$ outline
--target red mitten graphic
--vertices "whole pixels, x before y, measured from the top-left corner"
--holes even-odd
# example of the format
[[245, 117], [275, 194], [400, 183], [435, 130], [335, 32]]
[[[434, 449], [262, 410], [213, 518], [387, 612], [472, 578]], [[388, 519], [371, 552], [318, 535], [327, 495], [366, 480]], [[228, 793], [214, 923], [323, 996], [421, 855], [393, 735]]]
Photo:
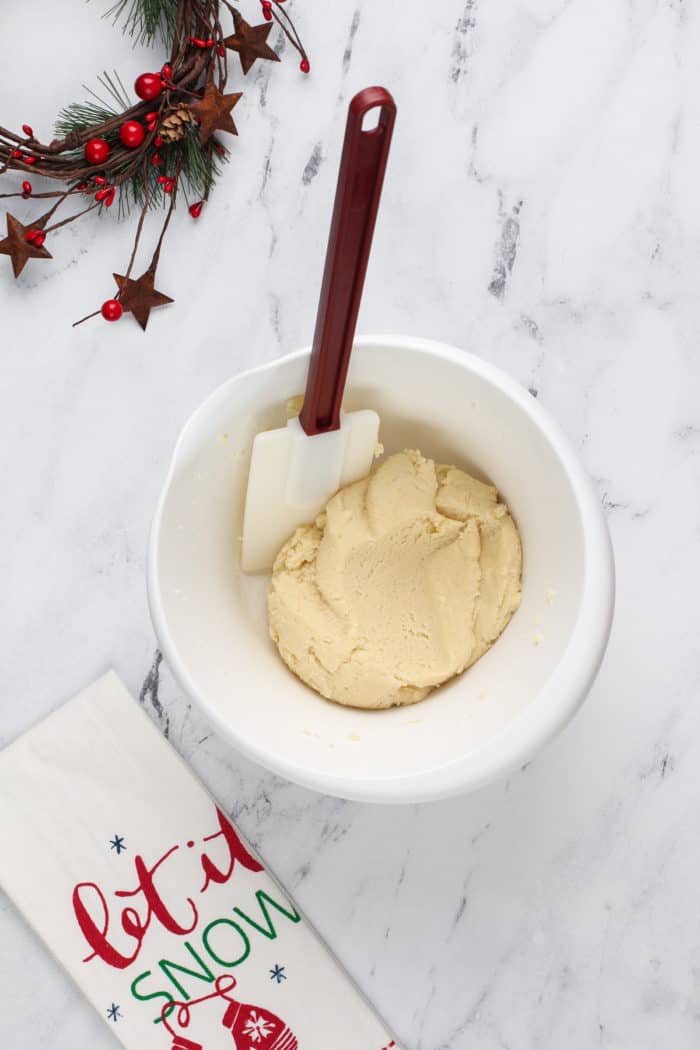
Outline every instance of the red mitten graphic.
[[283, 1021], [265, 1009], [231, 1000], [222, 1022], [225, 1027], [231, 1030], [234, 1039], [236, 1050], [298, 1050], [298, 1040]]

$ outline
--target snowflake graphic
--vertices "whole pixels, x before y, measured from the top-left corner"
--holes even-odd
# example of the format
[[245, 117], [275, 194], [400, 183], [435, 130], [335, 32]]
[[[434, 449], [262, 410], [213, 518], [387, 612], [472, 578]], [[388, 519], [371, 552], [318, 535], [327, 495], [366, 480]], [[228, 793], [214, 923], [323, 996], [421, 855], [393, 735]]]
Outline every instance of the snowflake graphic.
[[247, 1020], [243, 1030], [244, 1034], [250, 1037], [253, 1043], [260, 1042], [268, 1037], [274, 1030], [274, 1026], [271, 1022], [267, 1021], [254, 1010], [252, 1010]]
[[114, 839], [110, 841], [110, 848], [116, 851], [116, 854], [119, 855], [126, 849], [124, 838], [120, 836], [115, 834]]
[[269, 970], [271, 980], [275, 980], [279, 985], [282, 981], [287, 979], [285, 972], [285, 967], [278, 964], [276, 964], [274, 968]]
[[121, 1017], [120, 1006], [114, 1003], [112, 1003], [110, 1008], [107, 1010], [107, 1014], [110, 1020], [114, 1021], [116, 1023]]

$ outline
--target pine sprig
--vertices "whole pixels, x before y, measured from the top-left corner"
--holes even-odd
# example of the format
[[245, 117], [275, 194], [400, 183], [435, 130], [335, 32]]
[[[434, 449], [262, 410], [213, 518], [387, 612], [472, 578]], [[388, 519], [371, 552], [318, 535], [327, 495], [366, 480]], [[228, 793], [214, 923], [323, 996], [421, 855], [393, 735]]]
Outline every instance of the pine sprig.
[[[146, 171], [147, 186], [144, 182], [144, 173], [140, 168], [128, 174], [132, 161], [131, 153], [125, 153], [110, 173], [119, 189], [119, 215], [127, 215], [133, 205], [140, 207], [147, 203], [150, 209], [168, 204], [169, 198], [159, 181], [160, 176], [174, 177], [177, 171], [185, 184], [185, 194], [194, 199], [207, 199], [229, 156], [227, 151], [220, 152], [210, 144], [201, 146], [197, 127], [189, 128], [181, 140], [161, 146], [159, 151], [163, 162], [158, 166], [148, 165]], [[118, 113], [101, 103], [87, 102], [70, 104], [63, 110], [56, 121], [56, 133], [63, 136], [78, 134], [99, 124], [103, 124]], [[119, 149], [118, 130], [104, 132], [105, 138], [115, 151]]]
[[58, 135], [66, 136], [78, 133], [104, 123], [130, 107], [132, 103], [117, 70], [110, 74], [105, 70], [97, 79], [104, 92], [111, 96], [114, 102], [108, 102], [87, 85], [83, 85], [84, 90], [96, 100], [70, 104], [61, 111], [55, 123], [55, 130]]
[[[120, 215], [128, 213], [133, 206], [156, 208], [168, 204], [170, 199], [159, 180], [160, 176], [173, 177], [177, 174], [184, 183], [185, 196], [191, 199], [208, 199], [213, 186], [229, 156], [227, 150], [221, 155], [217, 150], [200, 144], [196, 130], [187, 133], [181, 141], [160, 147], [162, 163], [159, 167], [147, 166], [145, 178], [141, 171], [137, 177], [129, 178], [122, 183], [119, 205]], [[116, 171], [117, 178], [123, 172]]]
[[144, 44], [150, 46], [158, 36], [164, 44], [168, 45], [173, 38], [177, 17], [177, 0], [118, 0], [108, 11], [105, 17], [112, 17], [114, 23], [123, 21], [123, 32], [133, 37], [136, 43]]
[[55, 123], [55, 131], [58, 136], [67, 136], [79, 133], [97, 125], [101, 125], [117, 115], [117, 110], [108, 106], [104, 103], [86, 101], [78, 103], [72, 103], [64, 108], [59, 114]]
[[212, 187], [221, 173], [222, 165], [229, 161], [229, 152], [224, 149], [221, 153], [215, 148], [209, 147], [201, 147], [197, 133], [188, 133], [181, 143], [183, 150], [183, 174], [186, 180], [190, 194], [195, 198], [201, 198], [208, 199]]

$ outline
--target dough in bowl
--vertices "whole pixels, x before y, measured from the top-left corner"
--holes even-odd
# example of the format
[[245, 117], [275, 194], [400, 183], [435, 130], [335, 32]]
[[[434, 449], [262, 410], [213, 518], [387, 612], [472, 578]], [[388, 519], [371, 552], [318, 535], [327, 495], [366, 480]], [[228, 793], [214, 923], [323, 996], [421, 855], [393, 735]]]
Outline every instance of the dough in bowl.
[[290, 670], [324, 697], [348, 706], [375, 709], [418, 702], [437, 686], [465, 670], [485, 653], [503, 631], [520, 602], [522, 557], [519, 535], [510, 513], [495, 489], [457, 468], [437, 464], [411, 449], [384, 459], [368, 477], [336, 492], [314, 524], [299, 528], [279, 552], [268, 591], [269, 633]]

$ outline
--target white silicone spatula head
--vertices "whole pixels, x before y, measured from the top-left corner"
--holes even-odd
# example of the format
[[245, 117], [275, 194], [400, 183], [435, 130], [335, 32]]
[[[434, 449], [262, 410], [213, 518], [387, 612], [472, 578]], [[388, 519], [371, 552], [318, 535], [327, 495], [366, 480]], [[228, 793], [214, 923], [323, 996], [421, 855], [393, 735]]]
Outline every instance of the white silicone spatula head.
[[[379, 417], [370, 410], [342, 414], [341, 406], [356, 324], [396, 112], [394, 100], [384, 88], [374, 87], [358, 93], [350, 104], [304, 402], [299, 418], [290, 420], [286, 428], [257, 434], [253, 445], [243, 527], [242, 566], [246, 572], [269, 570], [281, 546], [298, 526], [312, 522], [338, 488], [366, 476], [370, 471], [378, 437]], [[379, 122], [370, 130], [362, 127], [369, 110], [379, 109]]]

